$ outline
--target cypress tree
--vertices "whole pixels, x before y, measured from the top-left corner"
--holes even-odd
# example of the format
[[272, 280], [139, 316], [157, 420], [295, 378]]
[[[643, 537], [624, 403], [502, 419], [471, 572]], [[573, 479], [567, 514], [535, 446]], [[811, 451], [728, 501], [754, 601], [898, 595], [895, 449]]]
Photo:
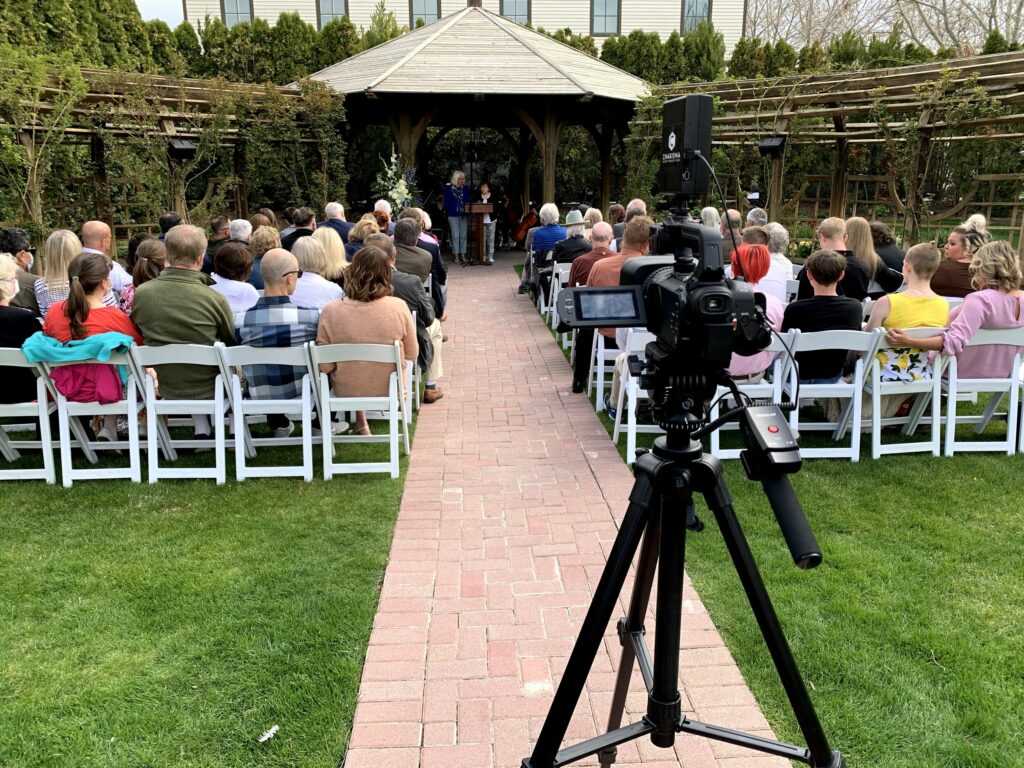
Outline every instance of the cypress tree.
[[684, 43], [687, 55], [687, 59], [690, 69], [690, 79], [699, 82], [713, 81], [721, 76], [725, 67], [725, 46], [724, 37], [721, 33], [716, 31], [712, 23], [708, 21], [701, 21], [693, 31], [684, 37]]
[[317, 52], [316, 70], [320, 70], [360, 52], [360, 37], [358, 32], [347, 16], [343, 16], [332, 20], [321, 28], [318, 41]]
[[296, 81], [315, 71], [317, 52], [317, 31], [309, 24], [302, 20], [297, 12], [281, 13], [272, 31], [271, 38], [273, 51], [275, 55], [274, 82], [281, 85]]
[[185, 72], [191, 76], [201, 76], [203, 67], [201, 44], [196, 30], [190, 22], [183, 21], [172, 31], [175, 47], [181, 59]]
[[663, 48], [663, 68], [660, 81], [665, 84], [679, 82], [685, 79], [687, 74], [687, 62], [685, 46], [683, 40], [678, 31], [673, 30]]

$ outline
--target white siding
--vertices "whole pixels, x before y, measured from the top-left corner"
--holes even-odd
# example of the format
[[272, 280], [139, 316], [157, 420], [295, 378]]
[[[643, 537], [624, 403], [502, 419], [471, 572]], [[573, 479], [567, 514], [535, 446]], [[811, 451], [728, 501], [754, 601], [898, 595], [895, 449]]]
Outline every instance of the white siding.
[[590, 0], [532, 0], [531, 19], [533, 28], [542, 27], [549, 32], [568, 27], [577, 34], [590, 35]]
[[207, 15], [211, 19], [222, 19], [221, 8], [219, 0], [186, 0], [185, 7], [188, 21], [198, 28], [199, 23], [204, 22]]
[[744, 0], [712, 0], [712, 21], [717, 31], [723, 33], [726, 49], [726, 57], [731, 56], [732, 49], [742, 36], [744, 24]]
[[[376, 0], [349, 0], [348, 4], [350, 20], [356, 28], [365, 28], [369, 26], [376, 4]], [[410, 17], [408, 0], [386, 0], [385, 7], [394, 13], [399, 24], [408, 26]]]
[[317, 0], [252, 0], [253, 13], [255, 17], [266, 19], [271, 25], [275, 24], [281, 13], [298, 12], [302, 19], [316, 28], [317, 24]]
[[649, 32], [654, 31], [658, 32], [663, 40], [667, 39], [673, 31], [679, 31], [680, 27], [682, 8], [682, 0], [621, 0], [621, 34], [626, 35], [637, 29]]

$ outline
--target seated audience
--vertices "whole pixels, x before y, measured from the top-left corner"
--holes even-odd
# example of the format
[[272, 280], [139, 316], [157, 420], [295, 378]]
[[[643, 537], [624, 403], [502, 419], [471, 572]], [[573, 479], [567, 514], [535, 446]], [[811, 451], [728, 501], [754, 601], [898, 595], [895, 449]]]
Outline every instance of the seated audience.
[[[592, 268], [599, 261], [615, 254], [610, 246], [614, 242], [612, 226], [605, 222], [599, 222], [594, 225], [592, 232], [593, 248], [589, 253], [573, 260], [568, 279], [568, 286], [586, 285]], [[578, 328], [575, 332], [576, 353], [572, 386], [572, 392], [581, 393], [585, 390], [590, 371], [590, 352], [593, 342], [594, 328]]]
[[592, 229], [595, 224], [604, 221], [600, 209], [591, 206], [583, 215], [583, 219], [585, 227], [584, 236], [587, 238], [588, 242], [592, 242]]
[[[191, 344], [211, 345], [219, 340], [230, 346], [236, 343], [232, 314], [227, 300], [220, 294], [208, 289], [213, 280], [201, 272], [207, 241], [202, 229], [189, 225], [178, 225], [168, 232], [165, 239], [167, 266], [157, 277], [136, 287], [131, 318], [141, 333], [146, 345]], [[158, 366], [157, 370], [161, 393], [166, 399], [212, 399], [218, 371], [214, 367], [182, 364]], [[209, 419], [204, 415], [193, 415], [196, 438], [207, 438], [212, 434]]]
[[889, 268], [901, 272], [905, 253], [897, 246], [895, 235], [886, 223], [872, 219], [869, 223], [876, 253]]
[[[927, 243], [914, 246], [905, 254], [902, 270], [907, 290], [879, 298], [873, 305], [865, 330], [900, 328], [945, 327], [949, 316], [949, 303], [930, 288], [930, 281], [942, 258], [936, 246]], [[919, 347], [885, 349], [879, 352], [880, 374], [883, 381], [913, 381], [930, 377], [927, 357]]]
[[329, 202], [325, 207], [325, 221], [317, 223], [317, 229], [326, 228], [333, 229], [339, 236], [342, 243], [348, 242], [348, 235], [354, 224], [346, 220], [344, 208], [340, 202]]
[[279, 232], [272, 226], [264, 226], [255, 230], [250, 238], [249, 246], [253, 254], [253, 270], [248, 282], [261, 291], [264, 287], [261, 275], [260, 265], [263, 255], [271, 249], [282, 247]]
[[387, 254], [393, 270], [392, 275], [393, 295], [405, 301], [410, 311], [415, 313], [417, 337], [419, 348], [417, 363], [423, 373], [425, 384], [423, 403], [433, 403], [443, 398], [443, 393], [437, 385], [437, 379], [443, 375], [441, 360], [441, 351], [444, 338], [440, 322], [435, 316], [430, 298], [426, 293], [423, 282], [415, 275], [399, 271], [396, 264], [397, 252], [395, 244], [387, 235], [382, 232], [366, 237], [365, 246], [379, 248]]
[[532, 257], [534, 269], [540, 269], [546, 262], [548, 254], [554, 247], [556, 243], [566, 238], [565, 228], [559, 225], [559, 212], [557, 206], [553, 203], [545, 203], [538, 213], [540, 226], [533, 235], [532, 248]]
[[[82, 252], [101, 253], [111, 260], [112, 267], [111, 274], [112, 292], [119, 296], [125, 286], [131, 282], [131, 276], [119, 262], [111, 256], [112, 250], [112, 235], [110, 227], [102, 221], [88, 221], [83, 224], [81, 232]], [[161, 229], [165, 222], [165, 217], [178, 215], [173, 212], [160, 217]]]
[[323, 274], [325, 278], [343, 287], [344, 281], [343, 274], [349, 263], [346, 257], [344, 243], [334, 228], [328, 227], [318, 227], [312, 237], [323, 246], [327, 262], [327, 266]]
[[126, 260], [124, 265], [126, 270], [130, 275], [133, 271], [137, 260], [137, 251], [140, 244], [145, 241], [153, 239], [148, 233], [138, 233], [129, 240]]
[[[278, 223], [276, 215], [273, 210], [265, 207], [260, 209], [259, 209], [258, 213], [266, 217], [269, 222], [269, 226], [276, 228], [278, 227]], [[256, 228], [254, 224], [254, 231]]]
[[446, 301], [447, 268], [442, 258], [440, 248], [436, 238], [430, 232], [430, 226], [431, 222], [428, 214], [420, 208], [405, 208], [399, 215], [399, 220], [411, 218], [421, 224], [421, 233], [415, 245], [431, 254], [431, 267], [430, 271], [432, 279], [431, 297], [436, 315], [443, 320]]
[[214, 270], [214, 261], [217, 251], [231, 239], [229, 218], [221, 213], [211, 217], [209, 224], [210, 232], [204, 264], [202, 271], [209, 276]]
[[126, 314], [130, 314], [136, 289], [147, 281], [155, 278], [164, 269], [166, 258], [166, 249], [164, 241], [152, 238], [140, 244], [137, 250], [135, 264], [132, 274], [132, 283], [126, 286], [122, 293], [121, 308]]
[[344, 297], [344, 292], [340, 286], [324, 277], [324, 273], [329, 267], [326, 253], [321, 243], [311, 237], [305, 237], [296, 241], [291, 249], [297, 258], [300, 272], [297, 286], [291, 296], [292, 303], [302, 307], [320, 309], [329, 302]]
[[296, 227], [293, 221], [293, 218], [297, 208], [290, 206], [285, 208], [282, 214], [282, 218], [285, 225], [280, 231], [280, 236], [282, 239], [293, 233], [295, 231]]
[[846, 220], [847, 240], [847, 246], [868, 269], [869, 276], [868, 295], [875, 298], [883, 294], [897, 291], [902, 285], [902, 274], [887, 267], [877, 254], [874, 248], [873, 238], [870, 226], [866, 219], [859, 217], [852, 217]]
[[742, 232], [742, 243], [746, 244], [767, 246], [769, 241], [769, 235], [764, 226], [758, 225], [748, 225]]
[[[860, 300], [838, 295], [838, 288], [843, 279], [847, 264], [845, 256], [833, 250], [818, 250], [811, 254], [802, 273], [813, 289], [813, 296], [805, 299], [798, 299], [785, 307], [782, 325], [782, 332], [798, 329], [806, 333], [833, 330], [862, 330], [863, 306]], [[796, 357], [801, 382], [814, 384], [838, 382], [843, 373], [847, 352], [841, 349], [798, 353]]]
[[253, 231], [262, 226], [271, 226], [270, 219], [261, 213], [257, 213], [249, 216], [249, 222]]
[[392, 211], [392, 206], [387, 200], [382, 199], [375, 201], [373, 215], [381, 231], [393, 235], [395, 224], [391, 219]]
[[394, 232], [394, 241], [397, 252], [397, 258], [396, 267], [399, 272], [414, 275], [423, 283], [431, 273], [432, 261], [431, 254], [417, 245], [421, 231], [420, 224], [412, 218], [402, 218], [397, 222]]
[[781, 268], [781, 274], [786, 275], [786, 280], [793, 279], [794, 273], [794, 265], [787, 255], [790, 241], [789, 234], [785, 227], [777, 222], [769, 222], [765, 227], [768, 237], [767, 246], [771, 255], [772, 263]]
[[349, 232], [348, 241], [345, 245], [346, 255], [347, 260], [351, 262], [356, 252], [362, 248], [363, 240], [370, 234], [382, 231], [372, 214], [364, 214]]
[[625, 208], [620, 203], [615, 203], [610, 205], [608, 212], [607, 221], [613, 229], [613, 241], [617, 235], [614, 235], [616, 225], [620, 224], [624, 224], [626, 216]]
[[17, 267], [17, 274], [18, 290], [10, 302], [10, 306], [21, 308], [29, 311], [36, 317], [40, 317], [40, 310], [35, 293], [35, 283], [38, 276], [32, 273], [35, 260], [35, 250], [31, 245], [31, 241], [26, 231], [19, 228], [0, 229], [0, 255], [5, 253], [13, 257]]
[[769, 218], [766, 210], [760, 207], [753, 207], [747, 212], [746, 219], [746, 227], [762, 227], [767, 224]]
[[733, 251], [742, 241], [742, 217], [740, 212], [735, 209], [727, 209], [721, 219], [720, 229], [722, 236], [722, 254], [724, 263], [728, 264], [731, 260]]
[[215, 257], [215, 271], [211, 277], [214, 283], [211, 288], [226, 298], [233, 315], [244, 311], [254, 306], [259, 297], [258, 290], [246, 281], [252, 272], [253, 254], [246, 244], [239, 242], [229, 242], [220, 248]]
[[703, 226], [720, 229], [721, 225], [721, 216], [716, 208], [712, 206], [707, 206], [700, 210], [700, 219]]
[[282, 243], [282, 247], [291, 252], [293, 246], [300, 238], [311, 236], [316, 228], [315, 216], [312, 210], [306, 207], [302, 207], [295, 210], [292, 215], [292, 219], [294, 223], [294, 228], [286, 235], [282, 233], [281, 237]]
[[[264, 294], [251, 309], [234, 314], [234, 325], [239, 343], [255, 347], [282, 347], [301, 346], [316, 339], [319, 317], [319, 309], [298, 307], [290, 301], [290, 296], [294, 293], [301, 270], [294, 255], [281, 248], [272, 248], [263, 255], [260, 266], [265, 287]], [[244, 377], [248, 384], [248, 396], [253, 399], [295, 399], [301, 397], [301, 383], [307, 368], [279, 365], [260, 365], [243, 367]], [[267, 414], [267, 423], [274, 437], [283, 438], [292, 434], [294, 426], [285, 414]], [[314, 437], [320, 430], [314, 426]]]
[[[331, 302], [322, 309], [316, 344], [355, 343], [371, 343], [390, 344], [397, 339], [401, 343], [403, 360], [415, 361], [418, 355], [418, 342], [410, 311], [404, 301], [392, 295], [392, 270], [387, 254], [378, 248], [366, 247], [357, 252], [346, 274], [346, 295], [343, 300]], [[387, 364], [351, 362], [326, 365], [320, 369], [329, 375], [334, 393], [341, 397], [380, 396], [388, 393], [390, 375], [394, 369]], [[364, 412], [356, 412], [355, 434], [370, 435], [370, 429]]]
[[555, 243], [552, 252], [552, 262], [557, 263], [565, 263], [572, 262], [576, 257], [584, 255], [592, 250], [591, 242], [585, 237], [586, 226], [583, 215], [576, 210], [572, 210], [566, 215], [565, 226], [566, 238]]
[[621, 240], [627, 223], [633, 218], [637, 216], [646, 216], [647, 210], [645, 201], [639, 198], [635, 198], [628, 202], [621, 218], [613, 224], [613, 233], [616, 240]]
[[985, 218], [979, 214], [970, 217], [967, 222], [955, 228], [949, 235], [944, 247], [945, 257], [932, 279], [932, 290], [942, 296], [963, 298], [974, 291], [973, 274], [970, 268], [974, 254], [989, 240]]
[[[45, 319], [51, 307], [67, 298], [70, 291], [68, 268], [73, 259], [83, 252], [81, 243], [75, 234], [67, 230], [55, 230], [48, 236], [43, 250], [44, 256], [44, 276], [35, 281], [35, 296], [41, 315]], [[111, 290], [105, 297], [105, 305], [119, 307], [117, 298]]]
[[181, 216], [176, 211], [167, 211], [160, 216], [158, 220], [158, 224], [160, 231], [159, 240], [163, 241], [168, 231], [182, 222]]
[[[765, 281], [772, 268], [776, 267], [767, 248], [762, 245], [743, 244], [735, 251], [731, 266], [734, 277], [742, 277], [755, 292], [764, 294], [766, 302], [766, 318], [773, 329], [777, 331], [781, 329], [784, 310], [784, 298], [780, 298], [775, 292], [766, 290]], [[756, 382], [763, 378], [764, 373], [774, 360], [775, 352], [763, 351], [753, 355], [743, 356], [733, 353], [728, 371], [737, 381]]]
[[234, 219], [229, 224], [230, 241], [237, 243], [248, 243], [253, 231], [253, 226], [247, 219]]
[[[24, 341], [41, 330], [38, 320], [30, 310], [12, 306], [11, 301], [18, 292], [18, 281], [17, 276], [20, 266], [9, 253], [1, 253], [0, 258], [0, 348], [21, 348]], [[0, 367], [0, 376], [5, 384], [0, 389], [0, 403], [8, 404], [35, 401], [37, 397], [36, 378], [31, 368], [16, 368]]]
[[[818, 227], [816, 234], [820, 251], [831, 251], [844, 257], [843, 276], [837, 288], [837, 294], [860, 301], [867, 297], [871, 274], [868, 266], [851, 251], [847, 249], [847, 236], [846, 221], [837, 217], [830, 217], [823, 220]], [[817, 295], [810, 281], [805, 267], [798, 276], [799, 285], [797, 299], [807, 299]]]
[[[82, 253], [74, 258], [68, 266], [70, 285], [68, 297], [52, 306], [43, 325], [43, 333], [62, 343], [83, 339], [103, 333], [114, 332], [129, 336], [138, 344], [142, 344], [142, 337], [127, 315], [118, 307], [106, 305], [103, 298], [111, 291], [110, 261], [104, 254]], [[50, 375], [55, 388], [70, 401], [109, 403], [121, 401], [124, 396], [124, 386], [117, 368], [112, 365], [83, 364], [57, 367]], [[112, 442], [117, 440], [117, 415], [106, 415], [96, 438]]]
[[1007, 241], [996, 241], [981, 246], [973, 256], [971, 266], [975, 290], [964, 298], [964, 303], [950, 311], [948, 328], [943, 334], [923, 339], [912, 339], [899, 328], [891, 328], [886, 335], [891, 346], [906, 347], [912, 346], [928, 350], [939, 351], [948, 356], [957, 356], [958, 376], [965, 378], [1002, 378], [1010, 375], [1013, 359], [1021, 348], [1004, 345], [981, 345], [967, 348], [967, 344], [978, 330], [1016, 329], [1024, 326], [1024, 293], [1020, 289], [1022, 274], [1017, 253]]

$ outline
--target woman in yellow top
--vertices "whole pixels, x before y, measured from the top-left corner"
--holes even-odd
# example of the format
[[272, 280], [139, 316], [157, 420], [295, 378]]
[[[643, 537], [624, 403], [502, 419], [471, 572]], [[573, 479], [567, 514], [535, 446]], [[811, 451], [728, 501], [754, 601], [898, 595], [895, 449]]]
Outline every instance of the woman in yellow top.
[[[930, 287], [930, 281], [943, 258], [936, 246], [930, 243], [915, 245], [907, 251], [902, 270], [906, 287], [904, 292], [890, 294], [879, 299], [874, 305], [865, 330], [870, 331], [880, 327], [887, 328], [945, 327], [948, 321], [949, 305], [946, 299], [933, 292]], [[880, 373], [882, 381], [914, 381], [930, 377], [927, 351], [914, 348], [896, 348], [879, 351], [878, 358], [881, 368]]]

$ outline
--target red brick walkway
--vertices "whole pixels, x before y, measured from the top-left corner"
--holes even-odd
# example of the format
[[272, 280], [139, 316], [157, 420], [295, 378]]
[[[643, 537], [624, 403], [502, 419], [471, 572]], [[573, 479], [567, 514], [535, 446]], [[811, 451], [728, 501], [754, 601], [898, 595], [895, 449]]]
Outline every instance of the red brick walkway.
[[[345, 768], [517, 768], [532, 748], [626, 506], [632, 477], [584, 396], [570, 393], [571, 372], [561, 352], [527, 298], [516, 295], [517, 280], [508, 255], [492, 268], [451, 269], [443, 400], [422, 408], [381, 599], [367, 655]], [[768, 734], [768, 725], [695, 592], [687, 580], [681, 660], [684, 706], [705, 721]], [[651, 768], [721, 766], [731, 768], [780, 768], [788, 762], [695, 737], [679, 736], [674, 751], [655, 747], [646, 738], [620, 748], [618, 765]], [[567, 737], [575, 742], [604, 731], [620, 650], [611, 625]], [[641, 680], [634, 673], [634, 690], [627, 704], [627, 718], [636, 721], [647, 707]]]

